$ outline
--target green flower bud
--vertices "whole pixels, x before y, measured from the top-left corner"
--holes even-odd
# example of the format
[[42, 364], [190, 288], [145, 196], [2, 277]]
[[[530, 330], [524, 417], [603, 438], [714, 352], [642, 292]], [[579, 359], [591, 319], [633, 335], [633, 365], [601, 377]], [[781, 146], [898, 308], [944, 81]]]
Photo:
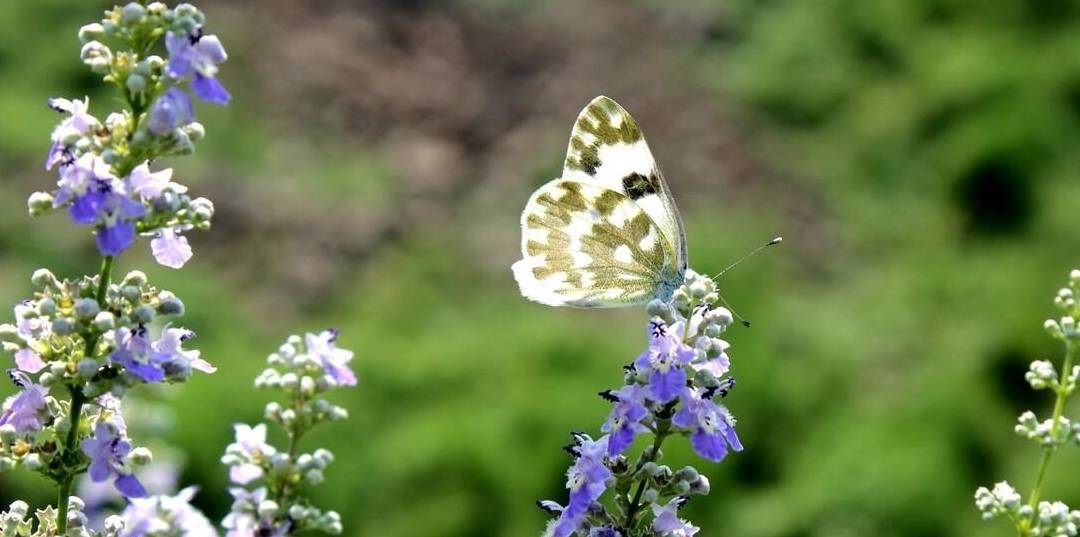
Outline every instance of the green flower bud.
[[5, 444], [10, 444], [15, 441], [17, 437], [17, 433], [14, 425], [6, 424], [0, 427], [0, 443]]
[[132, 74], [128, 76], [126, 83], [127, 88], [132, 92], [139, 93], [145, 91], [147, 84], [146, 79], [142, 75], [136, 74]]
[[655, 503], [659, 496], [659, 492], [655, 489], [649, 487], [642, 496], [643, 501], [646, 503]]
[[51, 194], [44, 192], [34, 192], [28, 199], [28, 210], [31, 217], [36, 217], [46, 213], [53, 209], [53, 198]]

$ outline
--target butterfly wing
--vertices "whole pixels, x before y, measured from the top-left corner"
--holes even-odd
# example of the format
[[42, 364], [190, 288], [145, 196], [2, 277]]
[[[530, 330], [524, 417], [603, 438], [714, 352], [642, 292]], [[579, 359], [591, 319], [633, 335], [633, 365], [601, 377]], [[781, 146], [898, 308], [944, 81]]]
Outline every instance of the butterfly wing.
[[678, 254], [678, 268], [684, 272], [688, 263], [683, 223], [670, 191], [637, 123], [625, 109], [609, 97], [601, 96], [591, 101], [580, 113], [572, 130], [562, 178], [600, 186], [621, 193], [639, 206], [657, 226], [662, 236]]
[[542, 186], [530, 198], [522, 214], [522, 259], [513, 265], [513, 272], [523, 295], [533, 301], [555, 306], [596, 307], [613, 307], [644, 303], [658, 296], [667, 299], [682, 280], [678, 253], [664, 238], [662, 230], [641, 207], [624, 194], [592, 182], [557, 179]]

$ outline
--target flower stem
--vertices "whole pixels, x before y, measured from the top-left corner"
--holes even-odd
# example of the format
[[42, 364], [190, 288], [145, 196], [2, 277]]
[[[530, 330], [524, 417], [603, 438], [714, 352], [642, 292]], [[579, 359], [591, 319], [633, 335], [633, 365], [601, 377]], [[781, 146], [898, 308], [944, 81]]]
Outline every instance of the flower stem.
[[[74, 479], [78, 472], [73, 472], [69, 469], [77, 462], [75, 453], [81, 417], [81, 411], [86, 399], [80, 387], [70, 383], [68, 387], [71, 397], [69, 412], [69, 429], [66, 436], [62, 458], [68, 472], [60, 481], [57, 502], [58, 515], [57, 520], [58, 535], [66, 532], [69, 497]], [[98, 286], [94, 296], [100, 307], [105, 308], [105, 299], [110, 280], [114, 260], [114, 256], [104, 256], [98, 276]], [[99, 335], [95, 332], [86, 337], [84, 355], [90, 358], [94, 355]]]
[[[660, 424], [657, 428], [656, 436], [647, 457], [643, 454], [635, 467], [635, 471], [640, 470], [647, 462], [656, 462], [661, 445], [669, 434], [667, 428], [664, 424]], [[641, 507], [641, 499], [648, 483], [648, 479], [646, 476], [638, 485], [628, 509], [624, 523], [624, 529], [631, 530], [638, 511]]]
[[[1056, 398], [1052, 416], [1050, 438], [1056, 438], [1068, 395], [1066, 383], [1072, 369], [1077, 347], [1072, 340], [1066, 340], [1066, 351], [1059, 382], [1055, 388]], [[1028, 505], [1032, 510], [1036, 509], [1040, 496], [1043, 483], [1047, 474], [1050, 461], [1056, 449], [1056, 443], [1043, 447], [1043, 452], [1040, 461], [1037, 478], [1030, 495]], [[1033, 527], [1028, 519], [1019, 524], [1019, 533], [1022, 537], [1030, 535]]]

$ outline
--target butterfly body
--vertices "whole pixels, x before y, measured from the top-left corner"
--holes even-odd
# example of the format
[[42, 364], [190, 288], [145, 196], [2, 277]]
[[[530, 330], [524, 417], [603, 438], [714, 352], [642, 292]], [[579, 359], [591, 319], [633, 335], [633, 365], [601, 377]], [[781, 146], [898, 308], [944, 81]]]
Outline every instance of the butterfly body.
[[525, 298], [553, 306], [592, 307], [615, 307], [646, 303], [656, 297], [667, 301], [686, 276], [687, 256], [683, 223], [667, 185], [635, 120], [616, 102], [601, 95], [588, 104], [579, 115], [572, 131], [562, 176], [545, 184], [532, 194], [522, 214], [522, 259], [513, 265], [513, 273]]

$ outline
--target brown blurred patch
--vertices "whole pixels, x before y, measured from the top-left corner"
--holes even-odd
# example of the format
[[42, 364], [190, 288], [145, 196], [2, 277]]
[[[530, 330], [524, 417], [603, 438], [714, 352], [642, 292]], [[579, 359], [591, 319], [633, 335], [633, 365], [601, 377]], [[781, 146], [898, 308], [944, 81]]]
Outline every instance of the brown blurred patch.
[[[485, 250], [496, 244], [499, 253], [479, 257], [480, 269], [503, 270], [516, 253], [516, 215], [541, 170], [557, 172], [573, 116], [590, 98], [603, 92], [623, 102], [644, 127], [683, 209], [707, 208], [722, 194], [727, 201], [777, 181], [750, 155], [731, 109], [688, 68], [696, 51], [714, 30], [716, 14], [667, 9], [620, 1], [522, 3], [516, 7], [481, 9], [466, 3], [440, 2], [245, 0], [207, 8], [218, 29], [228, 29], [236, 53], [230, 69], [244, 69], [279, 123], [325, 140], [329, 131], [344, 145], [361, 145], [380, 157], [402, 188], [392, 207], [371, 210], [352, 206], [326, 207], [304, 195], [302, 187], [288, 187], [289, 177], [266, 179], [282, 188], [213, 197], [219, 204], [218, 222], [228, 233], [215, 233], [230, 261], [254, 285], [277, 290], [277, 295], [319, 301], [366, 256], [402, 234], [433, 227], [460, 226]], [[798, 202], [791, 207], [803, 230], [814, 203]]]

